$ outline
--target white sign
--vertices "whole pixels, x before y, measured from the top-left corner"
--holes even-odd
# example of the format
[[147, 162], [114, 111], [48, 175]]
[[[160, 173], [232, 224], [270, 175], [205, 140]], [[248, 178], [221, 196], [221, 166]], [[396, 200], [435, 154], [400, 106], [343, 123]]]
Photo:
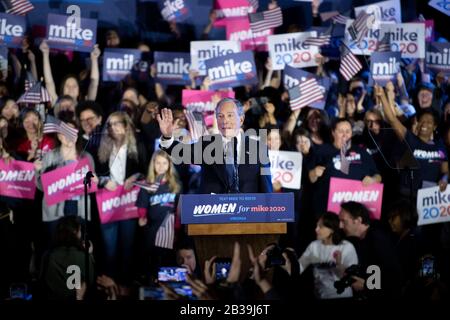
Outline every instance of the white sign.
[[425, 58], [425, 23], [404, 23], [402, 24], [382, 24], [380, 30], [380, 40], [384, 37], [385, 33], [389, 33], [389, 37], [391, 44], [391, 51], [396, 52], [400, 52], [403, 58]]
[[417, 211], [419, 216], [418, 225], [422, 225], [439, 223], [448, 222], [450, 221], [450, 187], [447, 187], [446, 191], [442, 192], [439, 191], [439, 187], [432, 187], [418, 190], [417, 203]]
[[209, 59], [213, 58], [227, 55], [227, 54], [240, 52], [240, 43], [237, 41], [192, 41], [190, 46], [191, 62], [191, 70], [195, 70], [199, 72], [199, 75], [203, 76], [207, 74], [205, 64], [204, 62]]
[[280, 182], [283, 188], [296, 189], [300, 189], [301, 182], [302, 166], [302, 155], [300, 152], [282, 151], [275, 151], [269, 150], [269, 156], [271, 164], [271, 168], [272, 182], [276, 181]]
[[401, 16], [401, 9], [400, 0], [391, 0], [379, 2], [364, 6], [356, 7], [354, 8], [355, 14], [355, 18], [363, 10], [369, 14], [373, 14], [374, 18], [373, 22], [376, 23], [376, 21], [392, 21], [396, 23], [402, 23]]
[[310, 37], [317, 37], [317, 31], [312, 31], [308, 32], [291, 33], [287, 34], [273, 35], [268, 36], [269, 54], [271, 58], [274, 71], [275, 70], [283, 70], [286, 64], [296, 68], [300, 68], [313, 66], [317, 66], [314, 56], [319, 53], [319, 47], [315, 46], [306, 45], [302, 42]]
[[379, 27], [383, 24], [374, 24], [368, 31], [365, 37], [363, 37], [361, 41], [357, 44], [353, 39], [352, 41], [350, 34], [348, 30], [354, 20], [350, 19], [346, 21], [345, 31], [345, 35], [344, 42], [354, 55], [370, 55], [377, 50], [378, 42], [380, 31]]

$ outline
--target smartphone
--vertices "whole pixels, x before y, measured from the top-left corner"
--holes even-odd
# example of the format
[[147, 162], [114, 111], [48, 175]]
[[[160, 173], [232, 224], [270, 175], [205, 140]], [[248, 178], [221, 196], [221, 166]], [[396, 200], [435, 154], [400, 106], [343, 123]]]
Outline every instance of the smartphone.
[[158, 281], [165, 282], [185, 282], [186, 280], [187, 270], [186, 268], [178, 267], [161, 267], [158, 272]]
[[422, 260], [420, 272], [421, 277], [433, 277], [435, 274], [435, 267], [434, 262], [435, 264], [434, 257], [424, 257]]
[[24, 283], [15, 283], [10, 286], [10, 299], [16, 299], [27, 300], [28, 295], [27, 293], [28, 289], [26, 284]]
[[216, 273], [216, 280], [220, 280], [225, 279], [227, 278], [230, 270], [231, 264], [231, 258], [226, 257], [228, 258], [217, 258], [214, 260]]

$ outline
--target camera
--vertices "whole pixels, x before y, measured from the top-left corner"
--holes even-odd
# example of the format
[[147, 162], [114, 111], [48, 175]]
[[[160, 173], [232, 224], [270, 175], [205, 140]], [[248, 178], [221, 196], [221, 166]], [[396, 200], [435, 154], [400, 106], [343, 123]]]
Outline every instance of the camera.
[[227, 278], [230, 270], [231, 264], [231, 258], [217, 258], [214, 260], [215, 266], [215, 272], [216, 280], [220, 281]]
[[365, 278], [365, 274], [359, 265], [352, 265], [345, 270], [345, 275], [341, 279], [334, 282], [334, 286], [336, 289], [338, 294], [342, 294], [346, 288], [350, 287], [355, 281], [352, 277], [355, 276], [362, 278]]
[[270, 268], [271, 267], [285, 265], [286, 261], [282, 254], [283, 250], [277, 245], [274, 246], [274, 247], [267, 251], [266, 256], [267, 254], [266, 268]]

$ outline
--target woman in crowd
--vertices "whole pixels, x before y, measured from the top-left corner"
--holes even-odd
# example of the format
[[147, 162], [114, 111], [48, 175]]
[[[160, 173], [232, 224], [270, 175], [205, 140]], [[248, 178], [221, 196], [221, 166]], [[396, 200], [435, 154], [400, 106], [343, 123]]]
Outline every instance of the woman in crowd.
[[328, 195], [330, 179], [334, 177], [343, 179], [360, 180], [365, 186], [382, 181], [371, 155], [364, 149], [353, 144], [351, 140], [352, 136], [352, 127], [350, 121], [346, 119], [337, 119], [333, 124], [332, 129], [333, 143], [324, 145], [319, 148], [314, 149], [313, 155], [308, 167], [308, 173], [310, 181], [314, 186], [312, 194], [313, 210], [316, 215], [326, 211], [326, 207]]
[[[56, 87], [53, 78], [50, 61], [50, 48], [45, 40], [40, 44], [40, 49], [43, 54], [43, 67], [45, 83], [47, 89], [51, 97], [52, 105], [56, 103], [59, 95], [69, 95], [76, 101], [82, 100], [85, 98], [80, 92], [80, 86], [78, 78], [73, 75], [66, 75], [61, 84], [60, 94], [58, 95], [56, 91]], [[91, 64], [90, 83], [87, 96], [86, 95], [87, 100], [94, 100], [96, 99], [100, 76], [99, 74], [98, 59], [101, 53], [97, 44], [91, 53]]]
[[337, 214], [331, 212], [327, 212], [320, 217], [315, 230], [317, 239], [310, 244], [302, 255], [299, 260], [300, 266], [300, 273], [304, 272], [309, 266], [313, 266], [314, 284], [315, 297], [319, 299], [348, 298], [353, 296], [351, 287], [347, 287], [341, 294], [337, 293], [334, 283], [343, 277], [347, 267], [358, 264], [358, 258], [355, 249], [351, 243], [343, 239], [342, 231], [339, 226], [340, 222]]
[[178, 197], [181, 192], [181, 184], [174, 166], [170, 157], [166, 152], [159, 150], [154, 152], [149, 167], [146, 182], [150, 186], [148, 189], [142, 188], [139, 193], [136, 205], [139, 209], [139, 225], [143, 227], [144, 235], [144, 243], [145, 261], [150, 261], [150, 267], [154, 275], [158, 267], [167, 266], [175, 261], [175, 257], [173, 247], [175, 235], [175, 222]]
[[17, 144], [14, 148], [21, 160], [26, 161], [33, 162], [37, 159], [39, 159], [46, 153], [52, 150], [56, 144], [52, 137], [43, 134], [43, 122], [39, 113], [34, 109], [28, 108], [30, 109], [23, 109], [21, 113], [21, 121], [23, 129], [23, 136], [19, 140]]
[[[100, 181], [100, 187], [104, 187], [109, 191], [115, 191], [119, 186], [123, 186], [125, 190], [130, 190], [135, 182], [146, 172], [146, 168], [148, 161], [145, 147], [135, 134], [135, 129], [129, 116], [123, 112], [114, 112], [108, 118], [105, 125], [104, 133], [101, 140], [98, 155], [100, 166], [97, 171]], [[117, 280], [127, 282], [131, 280], [132, 268], [133, 247], [137, 225], [137, 219], [124, 220], [106, 223], [101, 225], [105, 251], [105, 274]]]
[[[38, 189], [43, 192], [42, 175], [46, 173], [73, 163], [75, 163], [86, 157], [94, 173], [95, 166], [94, 162], [90, 154], [83, 152], [76, 136], [78, 131], [73, 123], [66, 124], [74, 129], [73, 134], [65, 132], [65, 134], [57, 133], [57, 147], [44, 155], [42, 160], [38, 159], [34, 162], [36, 173], [36, 184]], [[84, 219], [85, 213], [85, 202], [86, 200], [84, 196], [76, 196], [49, 206], [44, 198], [42, 202], [42, 218], [47, 230], [47, 239], [49, 240], [54, 236], [57, 223], [60, 218], [66, 216], [78, 216]], [[88, 218], [90, 221], [90, 199], [88, 196]], [[99, 182], [95, 176], [92, 181]]]

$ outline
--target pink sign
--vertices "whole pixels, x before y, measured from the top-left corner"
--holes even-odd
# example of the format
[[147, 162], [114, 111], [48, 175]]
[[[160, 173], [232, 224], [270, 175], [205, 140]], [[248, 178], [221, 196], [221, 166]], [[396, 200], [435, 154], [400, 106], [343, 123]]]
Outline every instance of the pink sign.
[[253, 32], [250, 26], [248, 17], [243, 17], [227, 21], [226, 28], [227, 40], [232, 40], [240, 42], [242, 51], [248, 50], [261, 51], [268, 51], [267, 42], [267, 36], [272, 35], [273, 33], [273, 29], [269, 29], [258, 32]]
[[[41, 178], [43, 187], [45, 202], [50, 206], [82, 194], [84, 193], [84, 188], [83, 181], [85, 176], [88, 171], [94, 171], [89, 160], [85, 157], [78, 161], [68, 165], [49, 172], [44, 173]], [[93, 182], [89, 192], [90, 193], [97, 191], [97, 185]]]
[[428, 42], [433, 42], [434, 40], [434, 20], [425, 20], [425, 41]]
[[249, 0], [215, 0], [214, 4], [214, 8], [217, 15], [217, 19], [214, 23], [214, 27], [223, 27], [231, 20], [236, 18], [247, 17], [249, 13], [254, 13], [255, 9], [251, 6]]
[[7, 164], [2, 160], [0, 160], [0, 195], [14, 198], [29, 199], [34, 199], [36, 187], [35, 180], [35, 169], [33, 163], [13, 160]]
[[183, 89], [182, 92], [182, 103], [185, 108], [194, 111], [201, 112], [205, 112], [214, 111], [216, 106], [213, 102], [213, 97], [217, 94], [221, 100], [222, 99], [227, 97], [230, 98], [236, 97], [234, 91], [217, 91], [197, 90], [193, 90]]
[[100, 189], [96, 194], [97, 205], [101, 223], [103, 224], [116, 221], [138, 218], [138, 209], [135, 205], [140, 189], [139, 187], [135, 186], [127, 192], [123, 186], [119, 186], [115, 191], [109, 191], [105, 189]]
[[372, 219], [380, 220], [381, 212], [383, 189], [383, 184], [377, 183], [364, 188], [361, 181], [335, 178], [330, 178], [330, 185], [327, 210], [332, 212], [339, 213], [340, 209], [340, 204], [344, 202], [353, 201], [359, 202], [365, 205], [369, 209], [371, 218]]

